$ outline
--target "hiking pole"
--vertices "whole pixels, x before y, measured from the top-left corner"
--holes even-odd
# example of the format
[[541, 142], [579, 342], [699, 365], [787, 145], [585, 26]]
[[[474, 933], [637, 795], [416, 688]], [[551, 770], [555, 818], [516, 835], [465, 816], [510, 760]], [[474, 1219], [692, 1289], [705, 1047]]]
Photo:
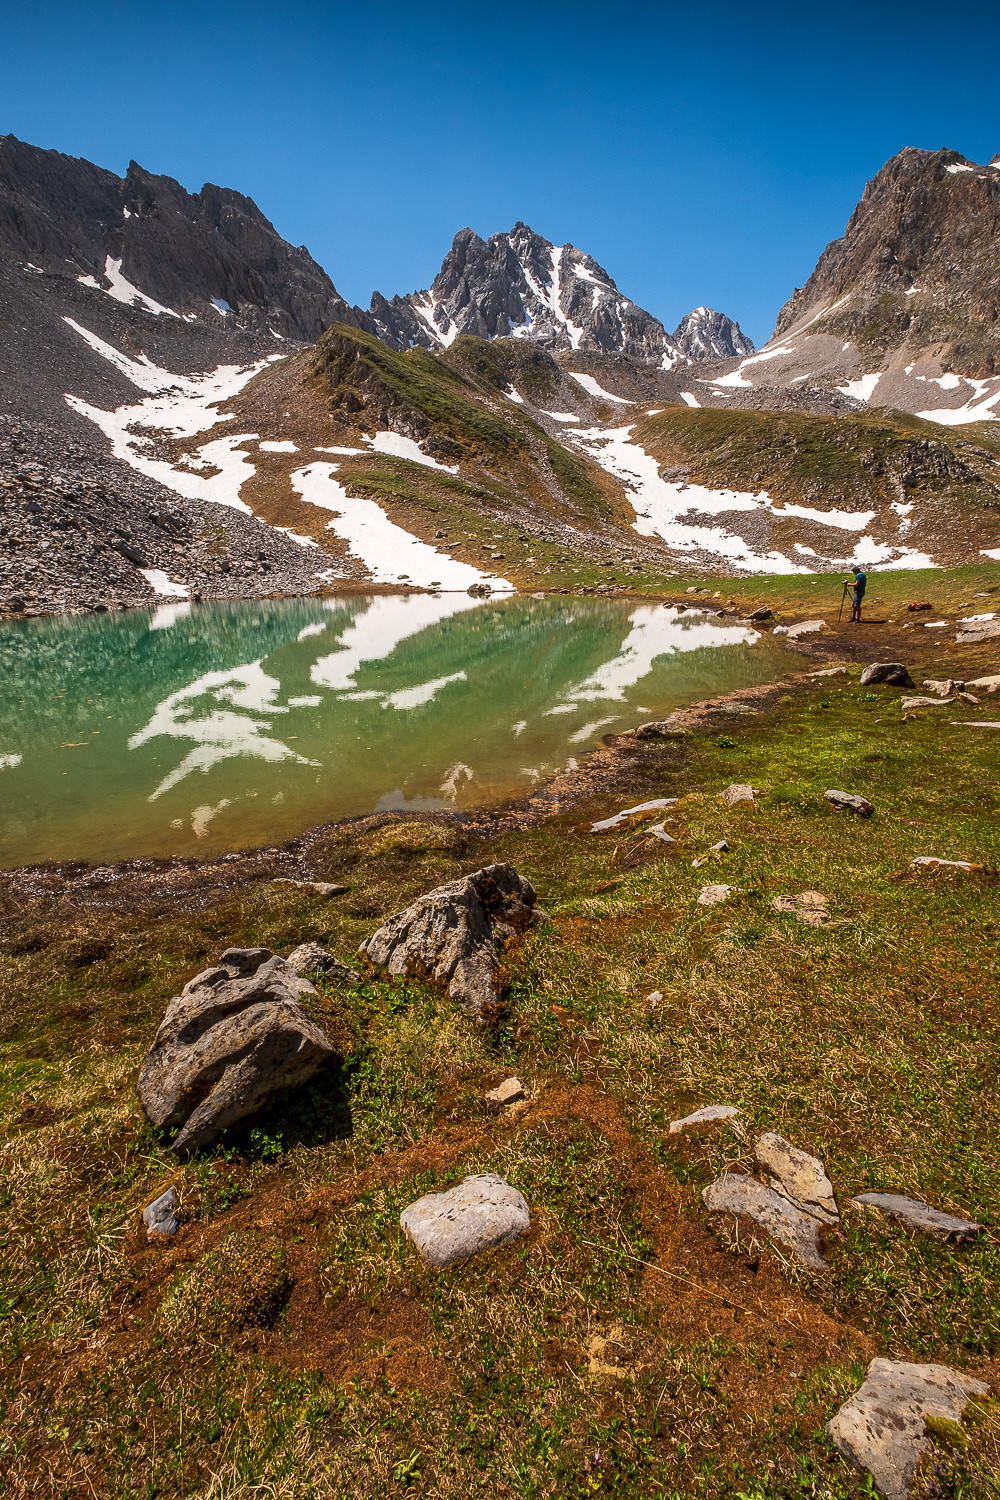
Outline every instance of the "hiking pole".
[[841, 621], [844, 604], [848, 591], [848, 586], [845, 582], [843, 589], [840, 610], [838, 616], [838, 624]]

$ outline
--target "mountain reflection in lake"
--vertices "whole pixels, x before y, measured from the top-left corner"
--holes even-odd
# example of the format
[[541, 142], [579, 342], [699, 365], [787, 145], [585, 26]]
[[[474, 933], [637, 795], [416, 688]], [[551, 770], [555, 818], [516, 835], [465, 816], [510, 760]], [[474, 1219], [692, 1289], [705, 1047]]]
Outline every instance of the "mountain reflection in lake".
[[773, 677], [785, 658], [777, 646], [745, 626], [649, 603], [571, 598], [479, 600], [462, 595], [410, 595], [162, 607], [158, 610], [12, 623], [0, 631], [0, 863], [208, 853], [284, 839], [312, 824], [388, 808], [461, 810], [514, 797], [586, 753], [606, 732], [699, 698]]

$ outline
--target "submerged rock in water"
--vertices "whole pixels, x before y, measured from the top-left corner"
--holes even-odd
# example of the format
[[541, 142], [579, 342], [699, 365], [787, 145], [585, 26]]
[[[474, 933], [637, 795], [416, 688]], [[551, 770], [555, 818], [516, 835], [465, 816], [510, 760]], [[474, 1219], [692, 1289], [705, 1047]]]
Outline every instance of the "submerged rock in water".
[[533, 921], [536, 892], [509, 864], [495, 864], [429, 892], [400, 913], [393, 916], [358, 948], [373, 965], [386, 968], [391, 975], [426, 979], [444, 986], [450, 996], [470, 1014], [479, 1015], [486, 1006], [498, 1004], [502, 1000], [500, 966], [492, 941], [494, 926], [499, 923], [521, 931]]
[[906, 1500], [919, 1459], [928, 1445], [926, 1418], [935, 1417], [958, 1423], [971, 1396], [986, 1394], [987, 1384], [938, 1364], [918, 1364], [879, 1358], [870, 1363], [864, 1383], [827, 1424], [827, 1431], [839, 1452], [858, 1468], [870, 1473], [878, 1490], [889, 1500]]
[[280, 1090], [306, 1081], [334, 1051], [323, 1031], [306, 1016], [299, 1003], [301, 996], [317, 992], [289, 963], [265, 949], [229, 950], [223, 954], [223, 965], [204, 971], [172, 1000], [140, 1070], [137, 1088], [145, 1113], [156, 1127], [181, 1127], [172, 1147], [181, 1156], [211, 1144], [230, 1126], [261, 1111]]
[[442, 1268], [488, 1249], [513, 1242], [527, 1232], [530, 1225], [530, 1211], [523, 1195], [498, 1174], [478, 1174], [467, 1177], [458, 1185], [447, 1192], [428, 1194], [408, 1206], [400, 1216], [400, 1225], [427, 1264]]

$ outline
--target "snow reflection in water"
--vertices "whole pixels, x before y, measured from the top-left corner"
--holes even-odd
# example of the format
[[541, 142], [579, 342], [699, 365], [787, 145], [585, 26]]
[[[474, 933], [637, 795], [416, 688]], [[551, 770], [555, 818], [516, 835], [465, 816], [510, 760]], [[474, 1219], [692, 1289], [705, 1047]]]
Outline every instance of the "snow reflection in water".
[[771, 678], [785, 658], [780, 648], [744, 625], [687, 615], [655, 604], [615, 601], [414, 595], [261, 602], [17, 623], [0, 629], [0, 861], [6, 864], [68, 858], [103, 860], [144, 854], [203, 853], [283, 839], [312, 824], [389, 807], [461, 810], [514, 796], [584, 755], [607, 730], [729, 688]]

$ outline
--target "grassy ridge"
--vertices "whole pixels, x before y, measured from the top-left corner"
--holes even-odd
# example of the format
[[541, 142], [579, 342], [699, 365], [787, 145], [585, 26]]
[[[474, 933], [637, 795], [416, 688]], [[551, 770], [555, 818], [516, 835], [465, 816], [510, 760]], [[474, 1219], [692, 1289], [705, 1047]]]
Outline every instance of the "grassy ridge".
[[[136, 1495], [238, 1494], [258, 1484], [283, 1497], [419, 1489], [449, 1495], [859, 1496], [868, 1489], [835, 1455], [821, 1428], [876, 1353], [949, 1362], [990, 1375], [1000, 1354], [996, 1236], [960, 1250], [921, 1240], [847, 1204], [860, 1188], [900, 1188], [995, 1227], [1000, 1220], [997, 1164], [1000, 1028], [994, 979], [1000, 896], [996, 875], [917, 877], [906, 868], [917, 852], [1000, 865], [1000, 796], [992, 742], [948, 722], [948, 707], [903, 721], [896, 692], [833, 679], [792, 688], [753, 718], [730, 715], [710, 735], [635, 749], [622, 794], [488, 842], [456, 825], [430, 821], [332, 830], [317, 857], [317, 874], [346, 878], [353, 890], [340, 904], [267, 883], [211, 898], [196, 909], [122, 914], [6, 898], [2, 957], [4, 1190], [5, 1452], [11, 1470], [27, 1463], [37, 1493]], [[432, 884], [501, 857], [535, 880], [552, 921], [506, 952], [514, 999], [504, 1022], [483, 1033], [420, 985], [325, 986], [316, 1012], [342, 1054], [338, 1067], [225, 1145], [181, 1166], [161, 1151], [132, 1094], [136, 1067], [170, 993], [230, 941], [287, 948], [308, 936], [346, 958], [383, 916]], [[765, 1244], [716, 1240], [700, 1208], [699, 1189], [725, 1166], [746, 1163], [750, 1130], [771, 1126], [825, 1160], [845, 1216], [825, 1273], [793, 1270]], [[501, 1170], [529, 1197], [534, 1229], [523, 1244], [438, 1274], [425, 1271], [397, 1228], [403, 1204], [472, 1170]], [[604, 839], [588, 834], [589, 818], [656, 794], [677, 796], [675, 853], [638, 828]], [[170, 1180], [181, 1190], [185, 1224], [174, 1248], [145, 1248], [135, 1231], [135, 1211]], [[739, 1104], [749, 1129], [670, 1138], [668, 1120], [709, 1101]], [[829, 896], [832, 924], [815, 930], [773, 910], [772, 897], [809, 888]], [[482, 1091], [514, 1070], [530, 1088], [528, 1107], [495, 1117]], [[821, 795], [830, 784], [865, 793], [878, 809], [868, 824], [834, 812]], [[734, 779], [764, 789], [757, 809], [731, 813], [715, 795]], [[227, 1333], [178, 1318], [194, 1287]], [[221, 1269], [235, 1244], [252, 1268], [246, 1296]], [[713, 879], [737, 888], [727, 904], [704, 910], [694, 898]], [[690, 861], [724, 835], [732, 853], [696, 871]]]

